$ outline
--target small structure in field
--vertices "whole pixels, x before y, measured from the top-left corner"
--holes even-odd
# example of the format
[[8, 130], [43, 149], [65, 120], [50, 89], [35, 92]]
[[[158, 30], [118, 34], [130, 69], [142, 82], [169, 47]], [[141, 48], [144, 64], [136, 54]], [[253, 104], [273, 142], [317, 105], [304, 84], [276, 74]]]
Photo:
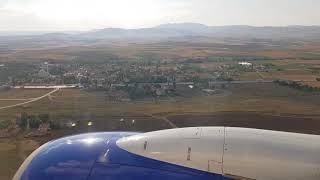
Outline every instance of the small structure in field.
[[39, 132], [44, 133], [49, 133], [51, 129], [50, 128], [50, 124], [48, 123], [43, 123], [42, 125], [41, 123], [38, 129]]
[[249, 67], [253, 65], [252, 63], [246, 62], [240, 62], [237, 64], [244, 66]]
[[42, 123], [44, 124], [40, 124], [37, 130], [34, 130], [27, 134], [25, 137], [41, 137], [46, 136], [50, 134], [50, 124], [48, 123]]

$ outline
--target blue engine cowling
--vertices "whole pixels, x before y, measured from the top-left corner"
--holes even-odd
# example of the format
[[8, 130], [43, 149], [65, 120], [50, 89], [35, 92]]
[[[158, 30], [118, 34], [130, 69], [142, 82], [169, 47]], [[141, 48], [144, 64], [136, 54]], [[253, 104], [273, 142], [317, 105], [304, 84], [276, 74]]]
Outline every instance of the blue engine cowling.
[[118, 132], [111, 133], [99, 133], [83, 134], [60, 139], [47, 143], [31, 154], [22, 165], [15, 175], [14, 180], [65, 180], [129, 180], [152, 179], [156, 180], [160, 179], [173, 180], [216, 180], [229, 179], [219, 174], [215, 174], [201, 171], [176, 165], [148, 158], [133, 154], [122, 149], [116, 145], [116, 141], [120, 138], [137, 134], [138, 133]]

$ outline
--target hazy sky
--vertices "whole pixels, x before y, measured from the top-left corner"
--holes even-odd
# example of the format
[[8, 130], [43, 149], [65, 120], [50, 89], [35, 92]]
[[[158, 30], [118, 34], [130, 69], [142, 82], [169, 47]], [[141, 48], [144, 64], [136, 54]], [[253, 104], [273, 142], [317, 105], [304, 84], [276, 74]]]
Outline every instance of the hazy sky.
[[267, 26], [304, 25], [320, 25], [320, 0], [0, 0], [0, 31], [49, 31], [72, 30], [85, 30], [112, 27], [131, 28], [148, 27], [164, 23], [189, 22], [195, 22], [210, 25], [244, 25]]

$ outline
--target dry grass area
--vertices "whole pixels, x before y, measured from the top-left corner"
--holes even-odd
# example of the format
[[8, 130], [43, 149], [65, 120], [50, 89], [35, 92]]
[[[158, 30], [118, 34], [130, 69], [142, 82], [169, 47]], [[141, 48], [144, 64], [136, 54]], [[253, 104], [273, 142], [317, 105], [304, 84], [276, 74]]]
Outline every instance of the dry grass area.
[[[2, 52], [4, 58], [7, 59], [19, 61], [28, 60], [36, 60], [50, 59], [60, 61], [68, 61], [78, 57], [90, 55], [91, 59], [99, 58], [109, 56], [117, 56], [120, 58], [130, 58], [128, 59], [140, 58], [144, 54], [148, 54], [160, 59], [164, 59], [168, 58], [173, 59], [199, 57], [222, 56], [234, 56], [238, 57], [242, 56], [257, 57], [266, 57], [284, 59], [288, 58], [293, 59], [298, 59], [302, 57], [312, 57], [312, 59], [317, 58], [320, 45], [319, 43], [312, 43], [307, 42], [297, 45], [292, 42], [282, 42], [286, 44], [280, 45], [276, 42], [263, 44], [248, 40], [228, 40], [220, 38], [203, 38], [199, 37], [195, 38], [187, 39], [181, 42], [161, 41], [118, 41], [105, 41], [88, 43], [52, 45], [47, 46], [43, 43], [40, 47], [34, 48], [27, 48], [14, 50], [14, 52]], [[44, 46], [46, 48], [39, 48]]]
[[203, 49], [187, 48], [178, 48], [174, 50], [174, 53], [178, 55], [179, 55], [184, 58], [197, 57], [207, 57], [214, 54], [222, 53], [223, 52], [218, 50], [212, 49]]
[[3, 107], [13, 105], [24, 102], [24, 100], [14, 101], [10, 101], [0, 100], [0, 108]]
[[274, 60], [273, 63], [277, 65], [282, 65], [295, 64], [310, 65], [320, 65], [320, 60], [311, 60], [295, 59], [285, 59], [283, 60]]
[[246, 73], [241, 73], [238, 78], [240, 80], [254, 80], [261, 79], [263, 78], [261, 74], [262, 73], [254, 72], [244, 72]]
[[221, 62], [215, 62], [211, 63], [203, 63], [199, 64], [199, 68], [200, 67], [204, 69], [216, 69], [226, 64], [227, 63]]
[[13, 176], [16, 171], [20, 165], [29, 154], [33, 151], [39, 147], [39, 143], [33, 140], [21, 139], [0, 139], [0, 160], [1, 158], [0, 165], [0, 179], [3, 180], [7, 180], [12, 179]]
[[278, 79], [283, 80], [300, 81], [316, 81], [316, 77], [317, 79], [319, 76], [312, 74], [309, 72], [308, 72], [301, 70], [283, 70], [285, 71], [281, 71], [270, 73], [263, 73], [263, 75], [262, 75], [264, 79], [270, 79], [274, 80]]
[[260, 51], [252, 52], [252, 55], [259, 56], [269, 57], [276, 58], [294, 58], [296, 57], [301, 53], [303, 52], [296, 51], [292, 49], [286, 50], [282, 49], [278, 49], [274, 48], [276, 49], [271, 49]]
[[51, 91], [52, 90], [40, 89], [31, 89], [33, 90], [27, 89], [13, 89], [9, 90], [4, 90], [0, 91], [0, 99], [19, 99], [34, 98], [38, 97], [47, 93]]
[[[90, 131], [112, 131], [120, 130], [147, 131], [170, 128], [169, 124], [162, 118], [168, 118], [178, 125], [178, 127], [189, 126], [220, 125], [243, 125], [243, 126], [285, 130], [294, 131], [299, 132], [305, 130], [305, 132], [319, 133], [313, 129], [320, 129], [320, 94], [314, 93], [307, 93], [269, 83], [270, 84], [259, 84], [231, 85], [226, 89], [220, 93], [212, 95], [206, 95], [174, 98], [175, 101], [160, 101], [157, 103], [153, 101], [140, 101], [125, 103], [116, 103], [107, 101], [105, 92], [91, 92], [75, 89], [65, 89], [53, 94], [52, 99], [46, 98], [37, 102], [29, 104], [23, 107], [10, 109], [5, 111], [0, 111], [0, 119], [4, 120], [16, 118], [24, 111], [30, 113], [49, 113], [52, 120], [64, 120], [68, 119], [85, 121], [90, 120], [94, 122], [94, 126]], [[0, 142], [0, 154], [1, 162], [10, 162], [10, 164], [4, 163], [0, 163], [0, 179], [10, 179], [24, 157], [34, 149], [40, 145], [36, 142], [24, 139], [12, 140], [1, 139]], [[62, 130], [54, 132], [53, 138], [55, 138], [71, 134], [89, 131], [88, 127], [80, 124], [77, 130], [71, 131]], [[119, 126], [119, 120], [122, 118], [130, 121], [134, 119], [136, 123], [135, 127], [123, 127]], [[36, 90], [27, 90], [31, 92], [21, 92], [32, 96], [40, 91]], [[221, 112], [238, 112], [238, 114], [233, 114], [221, 115]], [[298, 123], [302, 123], [305, 125], [297, 129]], [[13, 90], [15, 93], [9, 92], [4, 93], [15, 95], [17, 92]]]
[[26, 105], [21, 107], [0, 111], [0, 118], [5, 119], [15, 118], [23, 111], [36, 114], [41, 113], [49, 113], [51, 117], [58, 120], [72, 118], [74, 119], [83, 117], [90, 118], [105, 117], [107, 122], [109, 116], [124, 116], [128, 115], [132, 116], [147, 115], [151, 116], [155, 114], [174, 114], [198, 112], [236, 111], [248, 111], [271, 112], [302, 114], [320, 114], [320, 110], [317, 104], [301, 100], [297, 100], [298, 97], [303, 98], [312, 96], [318, 100], [318, 95], [312, 94], [306, 94], [296, 90], [271, 84], [253, 84], [251, 85], [233, 85], [225, 92], [220, 93], [208, 96], [196, 96], [188, 95], [191, 97], [177, 97], [172, 101], [160, 101], [157, 103], [153, 101], [140, 101], [125, 103], [117, 102], [119, 103], [109, 102], [106, 97], [106, 94], [102, 92], [98, 93], [85, 91], [76, 89], [69, 89], [61, 90], [53, 95], [51, 99], [46, 98], [37, 102]]
[[3, 141], [1, 142], [0, 140], [0, 152], [5, 151], [10, 151], [15, 149], [16, 147], [16, 145], [11, 143], [8, 143], [8, 141]]

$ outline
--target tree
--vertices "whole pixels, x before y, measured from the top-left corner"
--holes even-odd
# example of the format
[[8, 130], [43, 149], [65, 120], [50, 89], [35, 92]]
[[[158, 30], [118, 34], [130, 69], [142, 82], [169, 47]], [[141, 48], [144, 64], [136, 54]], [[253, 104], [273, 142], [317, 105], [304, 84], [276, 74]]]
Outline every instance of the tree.
[[45, 114], [41, 114], [39, 115], [39, 119], [40, 119], [42, 123], [48, 123], [50, 118], [49, 119], [49, 114], [47, 113], [43, 113]]
[[20, 120], [19, 125], [21, 127], [26, 128], [28, 123], [28, 114], [25, 112], [23, 112], [22, 111]]
[[63, 79], [64, 84], [73, 84], [77, 83], [77, 80], [75, 76], [71, 75], [69, 76], [64, 76]]
[[[27, 128], [28, 130], [29, 126], [31, 128], [38, 128], [40, 124], [44, 122], [48, 122], [49, 120], [49, 116], [44, 114], [42, 115], [28, 115], [26, 112], [22, 112], [21, 115], [20, 119], [19, 126], [23, 128]], [[41, 116], [41, 117], [44, 121], [41, 120], [40, 117]]]
[[38, 128], [41, 123], [42, 123], [39, 117], [35, 115], [31, 115], [27, 118], [29, 119], [29, 124], [31, 128]]

